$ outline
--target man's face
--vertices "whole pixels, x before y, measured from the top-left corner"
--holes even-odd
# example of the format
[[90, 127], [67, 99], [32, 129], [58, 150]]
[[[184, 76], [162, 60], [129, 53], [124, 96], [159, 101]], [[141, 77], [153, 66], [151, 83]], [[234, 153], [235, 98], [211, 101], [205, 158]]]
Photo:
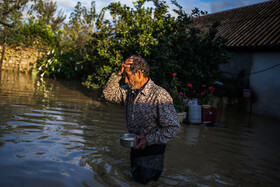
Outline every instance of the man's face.
[[132, 72], [128, 69], [126, 69], [125, 72], [125, 82], [132, 90], [139, 89], [140, 89], [140, 80], [138, 76], [136, 74], [132, 74]]

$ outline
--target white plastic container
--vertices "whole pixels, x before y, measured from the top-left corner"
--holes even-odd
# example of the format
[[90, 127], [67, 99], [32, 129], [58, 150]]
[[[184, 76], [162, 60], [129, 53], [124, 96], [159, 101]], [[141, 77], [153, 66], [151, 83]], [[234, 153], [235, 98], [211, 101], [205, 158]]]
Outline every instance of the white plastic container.
[[188, 118], [191, 124], [192, 123], [201, 123], [201, 107], [202, 106], [198, 105], [198, 99], [194, 99], [192, 100], [187, 104], [189, 105], [188, 108]]

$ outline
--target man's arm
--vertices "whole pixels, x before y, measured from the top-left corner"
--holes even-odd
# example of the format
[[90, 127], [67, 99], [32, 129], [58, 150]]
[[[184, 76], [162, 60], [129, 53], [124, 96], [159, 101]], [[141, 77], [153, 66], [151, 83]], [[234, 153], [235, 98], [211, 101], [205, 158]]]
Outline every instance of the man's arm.
[[180, 124], [177, 117], [177, 114], [173, 105], [173, 101], [170, 95], [164, 90], [157, 99], [156, 103], [157, 105], [157, 109], [159, 120], [159, 125], [157, 129], [146, 135], [146, 138], [148, 145], [157, 144], [161, 144], [166, 143], [172, 138], [176, 135], [180, 128]]
[[128, 87], [126, 86], [121, 87], [119, 83], [123, 73], [124, 73], [125, 69], [129, 69], [131, 64], [133, 63], [133, 61], [132, 57], [130, 57], [123, 62], [120, 69], [117, 73], [113, 73], [106, 84], [105, 89], [104, 87], [103, 93], [105, 97], [105, 99], [111, 102], [115, 102], [116, 103], [125, 105], [126, 98], [127, 94], [127, 91]]
[[126, 87], [121, 87], [119, 83], [119, 82], [122, 77], [122, 76], [116, 73], [112, 73], [112, 74], [109, 79], [103, 91], [103, 92], [105, 99], [111, 102], [112, 102], [124, 105], [125, 103], [127, 90]]

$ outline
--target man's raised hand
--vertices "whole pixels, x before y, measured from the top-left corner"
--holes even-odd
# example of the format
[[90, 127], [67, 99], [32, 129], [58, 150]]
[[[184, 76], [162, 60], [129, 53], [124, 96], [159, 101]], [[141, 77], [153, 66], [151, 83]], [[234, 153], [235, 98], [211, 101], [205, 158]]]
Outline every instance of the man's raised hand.
[[132, 63], [133, 65], [133, 56], [130, 57], [123, 62], [122, 63], [121, 68], [118, 72], [119, 76], [120, 75], [126, 70], [130, 70], [129, 69], [131, 65]]

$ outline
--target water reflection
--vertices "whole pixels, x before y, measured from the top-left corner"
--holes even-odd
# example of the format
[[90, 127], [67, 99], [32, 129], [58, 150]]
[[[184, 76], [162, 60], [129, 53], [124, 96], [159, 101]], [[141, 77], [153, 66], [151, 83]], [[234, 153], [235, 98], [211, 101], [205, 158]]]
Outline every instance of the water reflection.
[[194, 125], [186, 127], [186, 136], [185, 134], [186, 139], [186, 143], [187, 145], [191, 145], [195, 146], [198, 140], [198, 138], [200, 134], [201, 128], [198, 126], [192, 126]]
[[[1, 75], [0, 92], [0, 186], [52, 186], [133, 186], [138, 185], [130, 181], [129, 170], [129, 149], [124, 148], [119, 145], [119, 135], [126, 132], [125, 117], [123, 108], [104, 102], [95, 91], [90, 91], [80, 86], [80, 82], [46, 79], [42, 79], [26, 75], [4, 71]], [[148, 186], [168, 186], [172, 185], [195, 186], [275, 186], [280, 182], [279, 174], [280, 164], [279, 137], [280, 127], [279, 122], [256, 116], [241, 115], [233, 110], [228, 110], [224, 112], [220, 111], [218, 122], [225, 125], [221, 127], [211, 127], [195, 125], [183, 125], [178, 135], [168, 144], [165, 159], [165, 168], [162, 176], [158, 182], [151, 182]]]

